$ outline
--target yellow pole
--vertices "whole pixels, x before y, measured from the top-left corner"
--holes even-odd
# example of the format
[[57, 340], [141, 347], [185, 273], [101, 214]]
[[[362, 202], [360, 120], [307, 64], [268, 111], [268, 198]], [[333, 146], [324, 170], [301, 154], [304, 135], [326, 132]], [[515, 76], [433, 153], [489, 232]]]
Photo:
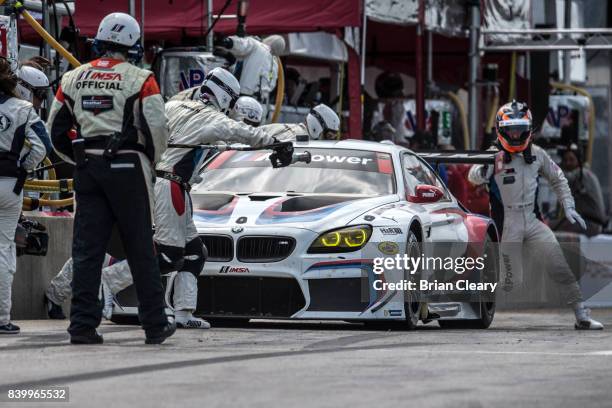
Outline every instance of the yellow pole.
[[509, 89], [509, 100], [511, 100], [515, 99], [516, 93], [516, 71], [517, 57], [517, 53], [513, 52], [511, 57], [511, 61]]
[[[15, 8], [20, 11], [21, 14], [31, 27], [52, 47], [70, 63], [73, 67], [77, 67], [82, 64], [68, 51], [47, 32], [32, 16], [27, 10], [25, 10], [23, 5], [20, 1], [15, 3]], [[0, 0], [0, 5], [6, 1], [4, 0]]]
[[452, 92], [448, 92], [447, 95], [455, 105], [458, 108], [461, 125], [463, 135], [464, 149], [469, 149], [469, 135], [468, 124], [465, 109], [461, 101], [457, 95]]
[[280, 57], [277, 56], [276, 59], [278, 70], [277, 88], [275, 105], [275, 109], [273, 115], [271, 119], [271, 123], [277, 122], [279, 116], [283, 101], [284, 96], [285, 84], [283, 66]]

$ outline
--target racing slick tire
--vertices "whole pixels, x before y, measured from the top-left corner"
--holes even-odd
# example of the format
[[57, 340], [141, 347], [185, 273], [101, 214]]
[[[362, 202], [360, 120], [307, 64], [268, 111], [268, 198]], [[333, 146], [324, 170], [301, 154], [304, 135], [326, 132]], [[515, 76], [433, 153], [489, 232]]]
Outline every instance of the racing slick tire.
[[[495, 314], [496, 304], [494, 300], [489, 302], [482, 302], [472, 303], [473, 308], [480, 311], [480, 319], [458, 320], [438, 320], [439, 327], [446, 329], [486, 329], [492, 324]], [[492, 281], [497, 281], [498, 276], [499, 260], [498, 253], [495, 245], [492, 244], [488, 236], [484, 243], [485, 265], [485, 273], [489, 274], [489, 279], [495, 279]]]
[[[414, 330], [417, 326], [421, 313], [422, 304], [418, 298], [418, 293], [414, 293], [414, 291], [408, 290], [404, 290], [404, 298], [405, 322], [404, 327], [409, 330]], [[418, 238], [411, 228], [408, 233], [406, 244], [406, 253], [409, 257], [413, 257], [417, 258], [421, 256], [421, 244], [418, 239]], [[417, 281], [420, 279], [420, 271], [415, 272], [417, 273], [405, 275], [403, 279]]]

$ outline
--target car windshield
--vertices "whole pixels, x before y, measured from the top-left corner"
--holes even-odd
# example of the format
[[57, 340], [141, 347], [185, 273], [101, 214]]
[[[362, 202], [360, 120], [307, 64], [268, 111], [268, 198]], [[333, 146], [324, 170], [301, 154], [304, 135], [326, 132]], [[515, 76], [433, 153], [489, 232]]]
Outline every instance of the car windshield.
[[281, 168], [272, 168], [269, 159], [270, 151], [251, 151], [247, 152], [227, 151], [220, 154], [207, 165], [202, 174], [203, 182], [196, 187], [201, 191], [228, 191], [241, 193], [285, 192], [327, 194], [386, 195], [395, 193], [395, 184], [391, 154], [358, 150], [307, 148], [296, 148], [296, 154], [308, 150], [312, 156], [312, 161], [308, 164], [300, 162]]

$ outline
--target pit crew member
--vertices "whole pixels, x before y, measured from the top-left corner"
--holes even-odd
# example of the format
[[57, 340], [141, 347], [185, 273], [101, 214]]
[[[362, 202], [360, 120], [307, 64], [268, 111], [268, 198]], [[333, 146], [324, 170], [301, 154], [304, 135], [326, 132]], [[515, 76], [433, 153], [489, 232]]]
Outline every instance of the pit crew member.
[[566, 301], [574, 310], [576, 319], [575, 328], [584, 330], [595, 329], [602, 329], [603, 325], [590, 317], [590, 312], [583, 304], [581, 291], [553, 233], [544, 223], [537, 219], [534, 210], [538, 174], [546, 178], [562, 203], [567, 220], [572, 224], [577, 223], [585, 229], [584, 221], [575, 209], [574, 200], [562, 171], [543, 149], [531, 143], [533, 136], [532, 115], [526, 104], [514, 101], [504, 105], [498, 110], [496, 118], [496, 128], [498, 141], [502, 150], [496, 154], [494, 168], [487, 165], [476, 165], [469, 170], [468, 179], [474, 184], [486, 184], [492, 176], [499, 189], [504, 209], [504, 223], [502, 237], [502, 271], [501, 281], [505, 290], [510, 290], [522, 271], [522, 257], [516, 250], [525, 243], [542, 253], [542, 257], [551, 263], [547, 269], [551, 277], [559, 286]]
[[[168, 133], [163, 101], [153, 74], [132, 64], [141, 57], [140, 41], [140, 28], [135, 18], [123, 13], [111, 13], [100, 22], [93, 47], [101, 57], [64, 74], [50, 111], [47, 127], [56, 150], [63, 159], [76, 164], [74, 177], [76, 204], [73, 246], [73, 291], [69, 331], [72, 344], [94, 344], [103, 342], [103, 338], [95, 331], [101, 320], [101, 308], [98, 298], [102, 266], [113, 226], [116, 222], [135, 283], [139, 306], [139, 318], [146, 335], [146, 344], [159, 344], [174, 333], [175, 326], [166, 315], [159, 266], [155, 256], [152, 235], [152, 167], [166, 147]], [[75, 126], [78, 135], [72, 141], [67, 134]]]

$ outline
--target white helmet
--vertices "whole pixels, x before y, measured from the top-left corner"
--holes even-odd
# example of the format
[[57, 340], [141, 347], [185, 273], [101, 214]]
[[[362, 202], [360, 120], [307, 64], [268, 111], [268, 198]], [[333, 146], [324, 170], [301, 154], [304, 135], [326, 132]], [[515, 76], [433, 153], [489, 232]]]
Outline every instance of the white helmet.
[[257, 127], [261, 124], [263, 116], [263, 109], [260, 103], [255, 99], [249, 96], [242, 96], [238, 98], [231, 114], [231, 118], [238, 121], [242, 121], [249, 125]]
[[230, 72], [223, 68], [218, 67], [213, 69], [208, 73], [203, 82], [201, 88], [201, 97], [206, 98], [206, 94], [212, 94], [215, 98], [220, 110], [227, 115], [229, 115], [239, 97], [240, 91], [240, 85], [237, 79]]
[[329, 107], [323, 104], [320, 104], [312, 108], [306, 119], [306, 124], [310, 138], [311, 139], [317, 140], [321, 138], [326, 139], [330, 139], [335, 138], [337, 133], [339, 130], [340, 121], [338, 115]]
[[32, 102], [34, 95], [41, 99], [45, 99], [49, 88], [49, 81], [46, 75], [39, 69], [29, 66], [21, 66], [17, 72], [18, 83], [16, 89], [21, 99]]
[[95, 40], [121, 45], [127, 47], [131, 47], [140, 41], [141, 32], [140, 27], [137, 21], [131, 15], [124, 13], [117, 12], [109, 14], [101, 20], [95, 39]]
[[263, 39], [263, 43], [267, 45], [270, 49], [271, 54], [277, 56], [281, 55], [285, 49], [286, 44], [284, 38], [279, 35], [271, 35]]

